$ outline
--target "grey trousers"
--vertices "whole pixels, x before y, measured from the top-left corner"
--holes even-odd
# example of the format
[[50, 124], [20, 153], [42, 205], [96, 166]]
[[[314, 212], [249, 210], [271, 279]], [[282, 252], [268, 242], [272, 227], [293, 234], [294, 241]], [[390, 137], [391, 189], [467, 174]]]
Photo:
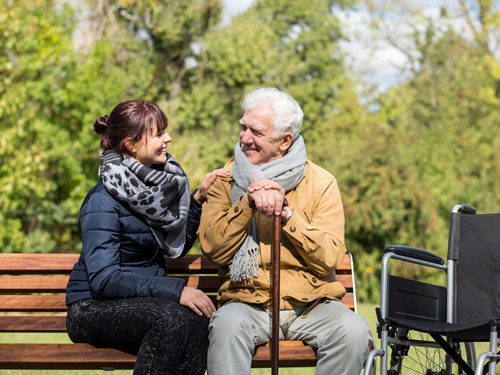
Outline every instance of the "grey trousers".
[[[360, 375], [364, 362], [369, 352], [369, 346], [373, 341], [372, 335], [365, 318], [353, 312], [339, 301], [328, 301], [317, 306], [280, 311], [280, 339], [291, 340], [301, 340], [318, 349], [317, 354], [318, 358], [315, 375]], [[236, 302], [232, 302], [219, 308], [216, 313], [212, 316], [209, 327], [208, 375], [250, 375], [251, 363], [255, 346], [268, 342], [271, 338], [271, 319], [270, 310], [254, 305]]]

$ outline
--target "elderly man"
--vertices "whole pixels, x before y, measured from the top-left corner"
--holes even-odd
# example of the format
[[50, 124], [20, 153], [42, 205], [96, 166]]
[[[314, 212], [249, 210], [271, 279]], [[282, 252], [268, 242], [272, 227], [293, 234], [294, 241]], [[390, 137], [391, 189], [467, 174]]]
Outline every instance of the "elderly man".
[[261, 88], [247, 95], [242, 104], [245, 111], [240, 121], [240, 140], [235, 147], [234, 156], [224, 167], [233, 172], [229, 178], [218, 178], [211, 187], [204, 205], [198, 233], [203, 253], [218, 266], [221, 285], [218, 298], [221, 306], [211, 319], [208, 370], [209, 375], [248, 375], [250, 371], [254, 347], [271, 340], [271, 273], [272, 215], [280, 215], [282, 224], [280, 311], [280, 339], [301, 340], [318, 349], [317, 374], [355, 375], [360, 373], [373, 339], [365, 319], [351, 311], [340, 302], [346, 290], [335, 278], [335, 270], [345, 255], [343, 206], [336, 180], [332, 175], [307, 159], [305, 146], [300, 131], [302, 125], [303, 113], [296, 101], [289, 95], [274, 88]]

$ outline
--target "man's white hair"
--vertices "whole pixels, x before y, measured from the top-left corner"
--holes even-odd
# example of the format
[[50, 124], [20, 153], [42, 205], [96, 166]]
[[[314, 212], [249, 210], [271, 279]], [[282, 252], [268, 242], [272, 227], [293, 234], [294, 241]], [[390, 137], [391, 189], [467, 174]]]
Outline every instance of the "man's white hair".
[[300, 132], [303, 120], [303, 112], [294, 98], [288, 94], [277, 89], [278, 88], [263, 88], [257, 89], [245, 96], [241, 104], [245, 111], [255, 109], [265, 105], [269, 105], [273, 112], [274, 139], [282, 138], [286, 132], [291, 132], [296, 140], [296, 138]]

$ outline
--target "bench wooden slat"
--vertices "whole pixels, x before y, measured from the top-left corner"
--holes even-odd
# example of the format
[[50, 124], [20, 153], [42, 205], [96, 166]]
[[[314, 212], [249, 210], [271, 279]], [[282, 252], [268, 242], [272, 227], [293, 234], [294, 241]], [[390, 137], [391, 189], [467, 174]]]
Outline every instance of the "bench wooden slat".
[[[75, 264], [78, 260], [80, 254], [41, 254], [7, 253], [2, 255], [2, 261], [0, 264], [0, 273], [15, 274], [23, 274], [38, 273], [41, 269], [44, 273], [63, 274], [69, 274]], [[176, 259], [165, 257], [168, 267], [168, 273], [177, 273], [181, 272], [185, 274], [194, 273], [198, 273], [202, 269], [210, 274], [217, 274], [217, 266], [204, 257], [200, 258], [197, 254], [189, 254], [184, 257]]]
[[[69, 276], [2, 276], [0, 287], [0, 293], [65, 293], [65, 291]], [[202, 289], [206, 292], [217, 292], [219, 287], [219, 282], [217, 278], [206, 276], [174, 276], [186, 280], [188, 286]], [[353, 286], [351, 275], [338, 275], [337, 278], [344, 286], [348, 292], [352, 292]]]
[[342, 303], [352, 310], [355, 311], [355, 299], [353, 294], [351, 293], [347, 293], [343, 298], [341, 301], [342, 301]]
[[66, 315], [52, 316], [29, 315], [19, 316], [0, 316], [0, 332], [45, 332], [43, 333], [52, 332], [66, 332]]
[[[2, 262], [0, 262], [0, 273], [9, 274], [33, 274], [41, 271], [45, 274], [69, 274], [78, 259], [79, 254], [42, 254], [6, 253], [2, 255]], [[203, 257], [200, 259], [198, 255], [194, 254], [189, 254], [184, 257], [176, 259], [165, 258], [167, 262], [169, 274], [181, 273], [185, 274], [194, 273], [198, 273], [202, 269], [209, 274], [217, 274], [217, 266], [210, 262], [207, 258]], [[350, 255], [346, 254], [341, 264], [336, 271], [337, 274], [351, 273], [351, 262]]]
[[[65, 294], [59, 295], [0, 295], [0, 312], [64, 312], [67, 310], [65, 302]], [[217, 303], [215, 294], [207, 294], [215, 304]]]
[[[96, 369], [132, 369], [137, 358], [134, 354], [112, 348], [97, 348], [89, 344], [0, 344], [0, 369], [85, 369], [89, 370]], [[308, 346], [301, 341], [280, 341], [280, 367], [303, 367], [314, 366], [316, 362], [315, 349]], [[269, 343], [266, 345], [257, 347], [251, 365], [256, 368], [269, 367], [271, 363]]]
[[[8, 296], [0, 295], [0, 311], [3, 312], [66, 312], [65, 295], [48, 295], [42, 296], [24, 295]], [[355, 307], [354, 300], [354, 295], [351, 293], [347, 293], [342, 300], [342, 301], [347, 307], [354, 311]], [[216, 305], [216, 295], [209, 295], [209, 296]]]
[[[316, 354], [316, 350], [301, 341], [280, 341], [279, 346], [279, 363], [280, 367], [315, 367], [317, 359]], [[271, 367], [271, 355], [270, 344], [268, 344], [256, 347], [252, 362], [252, 367], [256, 368]]]
[[[66, 287], [69, 277], [70, 276], [1, 276], [0, 293], [65, 293]], [[205, 276], [174, 276], [186, 280], [188, 286], [196, 288], [202, 288], [206, 292], [217, 292], [219, 287], [218, 279], [213, 276]]]
[[[59, 279], [52, 279], [57, 276], [44, 277], [42, 276], [26, 280], [29, 277], [22, 276], [12, 277], [12, 279], [8, 279], [9, 277], [3, 275], [0, 287], [0, 293], [65, 293], [66, 286], [68, 277], [56, 277]], [[176, 276], [187, 281], [187, 286], [203, 289], [207, 293], [217, 293], [219, 285], [218, 280], [207, 276], [190, 276], [190, 277]], [[352, 280], [349, 276], [343, 275], [339, 275], [338, 279], [344, 286], [348, 293], [352, 293], [353, 289]]]
[[59, 295], [0, 295], [0, 311], [37, 312], [61, 312], [66, 311], [65, 298], [65, 294]]
[[345, 289], [346, 287], [347, 292], [352, 292], [353, 290], [353, 282], [352, 277], [351, 275], [341, 274], [340, 275], [336, 275], [337, 280], [342, 283]]
[[[62, 295], [0, 295], [0, 311], [5, 312], [66, 312], [65, 295], [61, 294]], [[353, 294], [349, 293], [344, 296], [342, 301], [346, 306], [353, 310], [354, 310], [354, 298]], [[208, 295], [216, 304], [216, 295]]]
[[344, 274], [350, 274], [352, 273], [352, 269], [351, 264], [352, 266], [351, 259], [351, 255], [346, 253], [341, 263], [335, 271], [337, 275]]
[[87, 344], [4, 344], [0, 343], [0, 368], [5, 369], [101, 369], [105, 368], [124, 369], [132, 369], [136, 359], [135, 355], [119, 350], [108, 348], [97, 348]]
[[217, 266], [213, 263], [209, 261], [206, 257], [199, 258], [199, 255], [189, 254], [181, 258], [173, 259], [166, 257], [165, 258], [168, 267], [167, 272], [168, 274], [179, 273], [186, 273], [186, 269], [187, 270], [193, 273], [199, 273], [202, 268], [204, 273], [217, 274], [218, 270]]
[[69, 276], [38, 276], [1, 276], [0, 293], [28, 293], [26, 292], [35, 293], [64, 293], [65, 291]]
[[7, 253], [2, 255], [2, 260], [0, 263], [0, 273], [13, 274], [21, 274], [40, 273], [41, 270], [45, 274], [49, 273], [56, 274], [69, 274], [73, 267], [79, 256], [78, 254], [41, 254]]

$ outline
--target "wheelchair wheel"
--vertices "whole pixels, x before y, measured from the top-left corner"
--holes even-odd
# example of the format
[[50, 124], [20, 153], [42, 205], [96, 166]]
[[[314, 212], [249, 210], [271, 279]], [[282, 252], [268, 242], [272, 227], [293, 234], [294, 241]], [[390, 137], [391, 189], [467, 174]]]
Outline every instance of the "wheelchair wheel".
[[[443, 349], [427, 334], [398, 327], [390, 331], [389, 336], [389, 345], [391, 349], [390, 361], [388, 365], [388, 375], [410, 375], [414, 374], [429, 375], [456, 375], [465, 373], [459, 366], [448, 357]], [[458, 344], [456, 349], [466, 363], [473, 369], [475, 365], [475, 352], [474, 343], [467, 342]]]

